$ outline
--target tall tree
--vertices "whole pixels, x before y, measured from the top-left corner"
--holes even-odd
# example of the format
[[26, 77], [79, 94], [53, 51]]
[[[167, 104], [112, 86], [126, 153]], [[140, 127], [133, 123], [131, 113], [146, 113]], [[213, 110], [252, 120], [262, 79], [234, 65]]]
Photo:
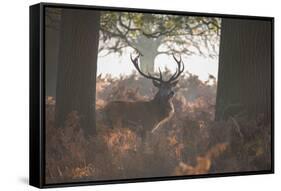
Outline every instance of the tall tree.
[[60, 39], [60, 43], [57, 74], [56, 103], [56, 126], [62, 127], [68, 114], [73, 111], [77, 111], [80, 117], [80, 122], [81, 126], [86, 134], [95, 132], [95, 84], [97, 61], [99, 35], [100, 13], [97, 11], [89, 10], [67, 9], [62, 9], [61, 16]]
[[[157, 56], [163, 54], [171, 55], [172, 54], [179, 54], [189, 56], [195, 54], [203, 56], [207, 56], [212, 58], [218, 56], [220, 32], [220, 25], [221, 19], [212, 17], [181, 16], [177, 15], [150, 14], [126, 12], [101, 11], [100, 28], [100, 40], [99, 49], [100, 55], [104, 55], [113, 53], [122, 55], [126, 50], [126, 48], [131, 48], [142, 55], [140, 58], [140, 66], [142, 71], [152, 73], [154, 70], [154, 62]], [[47, 8], [46, 11], [46, 28], [54, 34], [56, 34], [60, 31], [61, 13], [62, 9]], [[56, 79], [55, 75], [57, 66], [56, 62], [49, 60], [52, 62], [47, 66], [48, 73], [47, 73], [49, 82], [47, 87], [47, 91], [52, 97], [55, 91], [52, 86]], [[50, 53], [55, 53], [55, 50], [49, 50]]]
[[175, 53], [188, 55], [197, 54], [213, 57], [217, 56], [219, 40], [220, 24], [220, 19], [216, 18], [202, 17], [194, 17], [171, 15], [137, 13], [120, 12], [103, 12], [101, 19], [101, 33], [100, 37], [102, 41], [100, 45], [100, 52], [113, 53], [117, 53], [122, 54], [125, 49], [129, 47], [133, 49], [141, 54], [140, 61], [140, 65], [143, 72], [153, 72], [154, 68], [154, 61], [157, 55], [164, 54], [175, 54]]
[[58, 61], [59, 47], [60, 29], [61, 13], [61, 9], [59, 8], [46, 8], [45, 11], [45, 64], [45, 70], [46, 80], [45, 91], [47, 96], [50, 96], [55, 97], [56, 93], [56, 85], [57, 69]]
[[242, 113], [249, 117], [256, 117], [257, 115], [264, 114], [266, 119], [270, 120], [271, 112], [271, 61], [272, 46], [271, 42], [272, 36], [271, 22], [267, 20], [262, 21], [242, 19], [232, 19], [224, 18], [222, 22], [219, 63], [218, 85], [216, 109], [216, 119], [218, 120]]

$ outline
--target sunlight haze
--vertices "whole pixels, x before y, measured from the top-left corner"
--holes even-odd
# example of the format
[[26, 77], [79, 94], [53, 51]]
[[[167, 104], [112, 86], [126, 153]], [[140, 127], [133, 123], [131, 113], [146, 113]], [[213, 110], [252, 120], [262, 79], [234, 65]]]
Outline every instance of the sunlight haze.
[[[110, 74], [115, 77], [122, 75], [129, 75], [136, 70], [130, 60], [130, 54], [126, 52], [126, 53], [121, 56], [114, 54], [110, 54], [106, 56], [99, 56], [98, 58], [97, 75], [103, 74], [101, 75], [103, 76], [107, 74]], [[185, 68], [185, 72], [189, 71], [188, 72], [198, 76], [200, 80], [204, 81], [208, 79], [209, 73], [217, 78], [218, 68], [218, 59], [216, 58], [212, 59], [201, 56], [195, 55], [194, 56], [184, 57], [182, 59], [184, 63]], [[173, 72], [175, 72], [177, 65], [172, 56], [162, 55], [158, 55], [155, 60], [155, 71], [160, 67], [163, 72], [166, 66], [169, 69]]]

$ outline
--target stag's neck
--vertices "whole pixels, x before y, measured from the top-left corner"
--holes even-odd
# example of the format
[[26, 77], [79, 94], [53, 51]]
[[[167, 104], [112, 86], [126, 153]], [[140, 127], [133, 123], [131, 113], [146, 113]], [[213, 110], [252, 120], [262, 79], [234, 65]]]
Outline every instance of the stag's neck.
[[157, 130], [160, 126], [170, 120], [174, 113], [174, 107], [171, 99], [164, 102], [163, 100], [157, 99], [153, 99], [154, 104], [158, 104], [158, 112], [157, 112], [159, 115], [157, 121], [151, 131], [152, 133]]
[[152, 101], [152, 103], [158, 105], [157, 109], [158, 107], [160, 111], [160, 112], [164, 114], [165, 115], [169, 114], [169, 113], [174, 111], [173, 102], [172, 104], [172, 99], [166, 100], [160, 99], [159, 97], [155, 97]]
[[167, 100], [162, 99], [158, 97], [156, 97], [151, 101], [161, 105], [171, 105], [172, 104], [172, 100], [171, 99]]

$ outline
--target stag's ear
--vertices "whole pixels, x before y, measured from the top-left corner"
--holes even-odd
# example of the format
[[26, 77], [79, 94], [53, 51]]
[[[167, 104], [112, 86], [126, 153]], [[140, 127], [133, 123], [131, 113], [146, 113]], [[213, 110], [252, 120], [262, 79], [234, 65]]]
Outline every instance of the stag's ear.
[[155, 80], [152, 81], [154, 86], [160, 88], [160, 83]]
[[171, 83], [171, 87], [175, 87], [177, 85], [178, 81], [177, 79], [176, 81], [175, 81]]

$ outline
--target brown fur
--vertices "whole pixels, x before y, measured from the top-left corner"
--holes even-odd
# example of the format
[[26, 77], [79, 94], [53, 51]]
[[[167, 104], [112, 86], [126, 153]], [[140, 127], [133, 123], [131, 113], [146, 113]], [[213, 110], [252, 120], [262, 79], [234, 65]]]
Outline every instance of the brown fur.
[[139, 55], [133, 59], [131, 54], [131, 60], [139, 74], [148, 79], [152, 80], [154, 86], [158, 88], [159, 90], [151, 101], [146, 101], [133, 102], [117, 101], [111, 102], [106, 106], [105, 111], [107, 120], [112, 128], [115, 127], [125, 127], [133, 129], [138, 133], [140, 133], [143, 140], [147, 132], [149, 131], [153, 132], [170, 119], [174, 112], [174, 108], [171, 102], [172, 97], [174, 96], [174, 92], [171, 88], [175, 87], [178, 81], [178, 78], [184, 70], [184, 66], [181, 59], [177, 60], [175, 56], [173, 55], [178, 67], [177, 71], [166, 81], [162, 79], [162, 73], [159, 68], [159, 77], [151, 76], [150, 74], [146, 74], [142, 72], [139, 66]]
[[144, 136], [146, 132], [151, 131], [155, 128], [159, 127], [160, 123], [165, 121], [172, 116], [174, 109], [170, 100], [165, 103], [159, 101], [161, 100], [154, 99], [150, 101], [131, 102], [119, 101], [110, 102], [105, 108], [106, 115], [107, 119], [111, 124], [112, 127], [127, 127], [135, 130]]

